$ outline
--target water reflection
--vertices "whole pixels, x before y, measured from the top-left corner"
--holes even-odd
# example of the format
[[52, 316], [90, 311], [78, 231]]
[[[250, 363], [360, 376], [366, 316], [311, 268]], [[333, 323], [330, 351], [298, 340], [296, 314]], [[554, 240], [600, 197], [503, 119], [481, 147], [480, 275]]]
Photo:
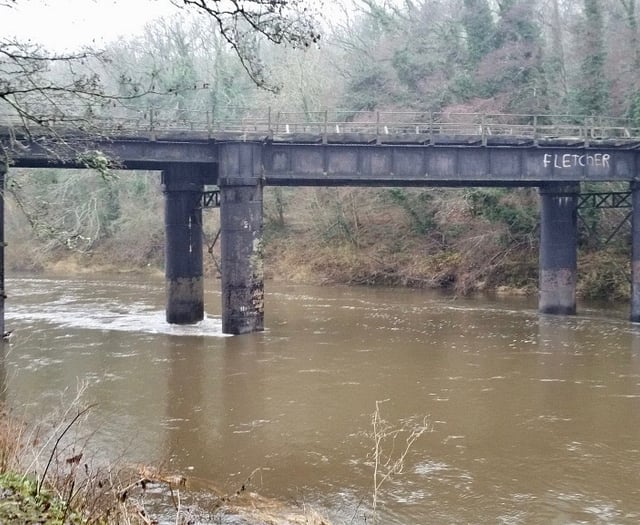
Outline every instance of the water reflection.
[[163, 423], [165, 427], [165, 441], [163, 448], [172, 462], [179, 457], [181, 464], [171, 466], [184, 471], [203, 461], [203, 444], [208, 442], [211, 432], [215, 432], [215, 425], [206, 412], [204, 376], [206, 347], [204, 338], [188, 336], [184, 337], [168, 336], [167, 341], [168, 350], [166, 405], [165, 417]]
[[196, 483], [214, 484], [221, 490], [236, 490], [255, 468], [265, 466], [264, 445], [271, 440], [266, 430], [270, 422], [265, 405], [264, 378], [265, 369], [264, 342], [261, 333], [243, 337], [222, 339], [213, 343], [205, 337], [170, 337], [167, 341], [169, 348], [165, 427], [165, 449], [175, 470], [189, 473]]

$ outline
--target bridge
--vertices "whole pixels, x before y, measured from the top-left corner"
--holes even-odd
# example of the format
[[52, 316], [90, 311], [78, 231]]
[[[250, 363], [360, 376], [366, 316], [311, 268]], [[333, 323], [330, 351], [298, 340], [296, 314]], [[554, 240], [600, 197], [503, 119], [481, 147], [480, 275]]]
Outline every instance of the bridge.
[[[640, 322], [640, 147], [640, 130], [624, 119], [542, 115], [362, 112], [277, 113], [267, 109], [261, 112], [239, 112], [231, 118], [217, 119], [205, 111], [172, 113], [151, 110], [104, 116], [85, 112], [73, 120], [73, 131], [67, 131], [68, 112], [63, 122], [44, 123], [60, 131], [46, 137], [29, 132], [15, 116], [0, 116], [0, 145], [11, 152], [12, 166], [29, 168], [48, 167], [86, 167], [87, 155], [103, 155], [113, 160], [115, 167], [161, 171], [165, 202], [167, 322], [180, 324], [195, 323], [204, 317], [202, 222], [202, 204], [221, 206], [221, 266], [223, 331], [234, 334], [264, 330], [264, 287], [262, 267], [262, 198], [264, 185], [299, 186], [475, 186], [538, 187], [541, 204], [539, 310], [544, 313], [567, 315], [576, 313], [577, 239], [577, 208], [587, 197], [580, 194], [580, 182], [627, 181], [630, 190], [622, 196], [591, 195], [603, 205], [630, 206], [633, 237], [631, 321]], [[3, 181], [7, 166], [0, 165]]]

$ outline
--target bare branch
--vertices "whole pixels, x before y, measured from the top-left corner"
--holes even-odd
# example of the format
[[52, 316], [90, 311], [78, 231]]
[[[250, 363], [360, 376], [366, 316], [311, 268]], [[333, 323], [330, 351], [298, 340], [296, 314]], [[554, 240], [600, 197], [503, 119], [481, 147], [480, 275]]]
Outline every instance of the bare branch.
[[[18, 123], [29, 141], [35, 135], [30, 128], [38, 129], [38, 135], [50, 137], [51, 153], [58, 147], [58, 155], [76, 156], [60, 134], [60, 124], [65, 124], [65, 132], [76, 130], [102, 137], [105, 132], [99, 119], [115, 115], [112, 106], [124, 106], [124, 102], [150, 95], [180, 95], [182, 91], [192, 89], [181, 76], [175, 85], [164, 84], [164, 93], [156, 90], [157, 79], [163, 76], [162, 67], [144, 72], [133, 71], [114, 78], [115, 71], [108, 53], [86, 49], [76, 53], [50, 53], [38, 44], [0, 37], [0, 114], [8, 124]], [[315, 26], [316, 17], [307, 0], [164, 0], [207, 17], [216, 28], [220, 40], [238, 56], [241, 66], [253, 83], [274, 93], [278, 89], [268, 81], [259, 50], [264, 43], [283, 44], [303, 48], [318, 42], [321, 37]], [[158, 101], [149, 99], [146, 104], [138, 104], [134, 111], [151, 114]], [[0, 7], [11, 7], [18, 0], [0, 0]], [[131, 113], [126, 107], [122, 114]]]
[[306, 48], [319, 42], [321, 38], [320, 32], [316, 28], [317, 15], [304, 0], [171, 0], [174, 5], [193, 9], [212, 18], [217, 26], [220, 34], [239, 58], [244, 69], [255, 84], [271, 91], [276, 91], [275, 87], [268, 85], [264, 75], [264, 69], [257, 52], [258, 43], [260, 36], [273, 44], [286, 44], [296, 48]]

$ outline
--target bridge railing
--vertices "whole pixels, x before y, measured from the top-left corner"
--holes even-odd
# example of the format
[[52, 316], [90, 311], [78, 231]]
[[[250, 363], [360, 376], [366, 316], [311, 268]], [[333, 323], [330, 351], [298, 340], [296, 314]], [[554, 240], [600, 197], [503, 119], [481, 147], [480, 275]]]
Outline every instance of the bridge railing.
[[343, 133], [366, 133], [380, 135], [426, 134], [433, 135], [464, 135], [485, 137], [503, 135], [529, 137], [579, 138], [584, 139], [625, 138], [640, 137], [640, 128], [632, 126], [628, 119], [603, 117], [578, 117], [570, 115], [539, 115], [435, 112], [411, 112], [320, 111], [307, 113], [295, 112], [281, 112], [271, 116], [269, 130], [275, 133], [311, 133], [322, 134]]
[[[113, 107], [97, 105], [81, 107], [57, 107], [43, 122], [45, 126], [62, 128], [66, 126], [97, 131], [104, 135], [144, 135], [155, 132], [205, 132], [211, 135], [221, 132], [282, 136], [298, 134], [309, 134], [327, 137], [331, 135], [370, 134], [382, 139], [386, 136], [411, 135], [420, 138], [446, 136], [473, 136], [484, 140], [494, 136], [513, 136], [535, 138], [574, 138], [586, 141], [602, 139], [640, 139], [640, 127], [627, 119], [606, 117], [590, 117], [566, 115], [540, 115], [442, 112], [416, 112], [324, 110], [302, 112], [292, 111], [276, 111], [269, 108], [256, 109], [237, 107], [202, 108], [158, 107], [138, 108], [119, 105]], [[16, 113], [12, 114], [0, 108], [0, 124], [23, 128], [24, 123]]]

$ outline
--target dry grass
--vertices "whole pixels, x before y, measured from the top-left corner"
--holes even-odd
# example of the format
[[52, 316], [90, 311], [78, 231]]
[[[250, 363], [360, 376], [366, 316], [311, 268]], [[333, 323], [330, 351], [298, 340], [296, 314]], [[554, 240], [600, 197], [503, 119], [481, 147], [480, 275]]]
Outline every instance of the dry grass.
[[26, 445], [24, 437], [26, 426], [15, 418], [12, 415], [5, 407], [0, 409], [0, 474], [15, 469], [20, 463], [20, 458], [23, 457], [24, 449]]

